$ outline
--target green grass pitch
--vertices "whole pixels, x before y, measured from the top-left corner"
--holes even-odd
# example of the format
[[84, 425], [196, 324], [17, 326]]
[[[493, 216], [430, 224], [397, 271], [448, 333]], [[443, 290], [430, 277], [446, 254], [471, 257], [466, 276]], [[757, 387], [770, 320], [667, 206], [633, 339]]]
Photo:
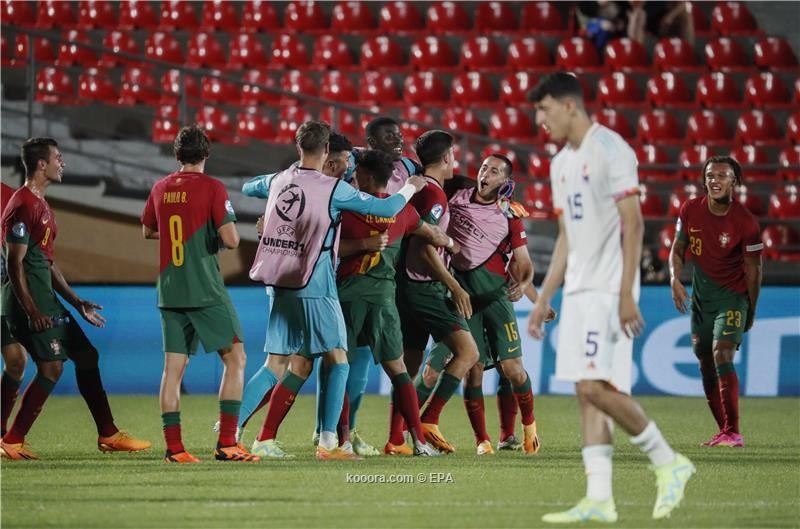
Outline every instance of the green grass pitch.
[[[313, 425], [313, 396], [301, 395], [278, 435], [298, 460], [250, 464], [220, 463], [211, 459], [217, 404], [213, 396], [187, 396], [183, 402], [183, 429], [186, 448], [205, 461], [197, 465], [167, 465], [160, 460], [164, 450], [156, 397], [111, 397], [118, 425], [155, 442], [153, 449], [141, 454], [103, 454], [97, 451], [92, 421], [80, 397], [52, 397], [28, 439], [42, 460], [33, 462], [2, 462], [2, 527], [161, 528], [196, 527], [310, 527], [339, 528], [424, 527], [437, 528], [541, 527], [541, 514], [567, 508], [584, 495], [584, 485], [576, 400], [570, 397], [537, 397], [536, 414], [543, 446], [540, 455], [527, 457], [515, 452], [477, 458], [463, 405], [456, 396], [442, 415], [442, 430], [459, 450], [453, 455], [434, 459], [376, 457], [360, 462], [316, 462], [310, 441]], [[645, 457], [618, 431], [614, 461], [614, 493], [620, 518], [617, 527], [800, 527], [800, 399], [741, 399], [743, 433], [748, 447], [742, 450], [701, 448], [697, 445], [715, 432], [705, 402], [697, 398], [639, 398], [674, 447], [694, 461], [699, 472], [688, 484], [687, 497], [671, 519], [657, 523], [650, 519], [656, 484]], [[362, 408], [358, 426], [368, 439], [382, 448], [387, 428], [386, 397], [368, 396]], [[347, 483], [348, 473], [383, 479], [401, 475], [413, 476], [414, 484]], [[487, 420], [494, 443], [498, 432], [495, 398], [487, 398]], [[244, 440], [250, 444], [263, 416], [258, 414]], [[441, 473], [442, 482], [430, 483], [431, 474]], [[426, 476], [427, 483], [418, 482], [419, 474]]]

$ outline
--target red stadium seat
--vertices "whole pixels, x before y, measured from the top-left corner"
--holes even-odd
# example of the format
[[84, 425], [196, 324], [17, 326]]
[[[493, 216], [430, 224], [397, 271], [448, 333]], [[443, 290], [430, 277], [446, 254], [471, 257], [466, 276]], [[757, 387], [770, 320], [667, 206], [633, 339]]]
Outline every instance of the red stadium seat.
[[198, 29], [199, 25], [198, 20], [197, 13], [192, 3], [181, 0], [164, 0], [161, 5], [161, 15], [159, 25], [159, 29], [166, 30], [179, 30], [190, 31]]
[[83, 101], [94, 101], [111, 104], [116, 104], [118, 99], [116, 91], [116, 87], [110, 79], [105, 71], [94, 68], [91, 68], [80, 74], [78, 81], [78, 97]]
[[742, 71], [751, 68], [750, 62], [741, 45], [737, 40], [726, 37], [722, 37], [706, 44], [705, 49], [706, 62], [709, 68], [714, 71]]
[[788, 224], [774, 224], [764, 229], [762, 233], [762, 240], [764, 244], [764, 255], [766, 259], [789, 262], [795, 262], [800, 261], [800, 236], [792, 226]]
[[170, 63], [182, 65], [184, 63], [183, 54], [180, 45], [175, 37], [170, 33], [161, 31], [157, 31], [149, 35], [145, 42], [145, 54], [148, 59], [164, 61]]
[[406, 1], [398, 1], [397, 0], [387, 2], [381, 7], [379, 27], [382, 34], [419, 34], [425, 32], [425, 23], [414, 2]]
[[781, 77], [770, 72], [762, 72], [754, 74], [748, 78], [745, 84], [745, 102], [754, 108], [759, 108], [763, 107], [772, 108], [789, 108], [794, 106], [791, 100], [791, 94], [784, 83]]
[[420, 72], [407, 76], [404, 82], [404, 101], [409, 105], [444, 104], [448, 102], [449, 96], [447, 89], [441, 77], [431, 72]]
[[189, 37], [186, 66], [193, 68], [223, 68], [227, 63], [225, 50], [218, 40], [210, 33], [199, 32]]
[[501, 80], [500, 85], [500, 103], [509, 106], [525, 106], [529, 104], [527, 97], [529, 92], [536, 86], [537, 80], [532, 74], [524, 71], [514, 73], [510, 74]]
[[740, 36], [757, 35], [761, 33], [755, 19], [748, 9], [745, 2], [731, 1], [725, 2], [718, 2], [712, 12], [712, 29], [722, 35], [736, 35]]
[[641, 145], [635, 149], [637, 160], [639, 164], [638, 172], [641, 179], [649, 181], [671, 181], [680, 179], [680, 175], [675, 171], [666, 170], [665, 168], [654, 168], [651, 166], [668, 165], [670, 162], [669, 156], [657, 145]]
[[93, 29], [97, 28], [104, 29], [110, 29], [117, 26], [117, 13], [112, 3], [106, 0], [81, 0], [79, 3], [79, 13], [78, 24], [81, 29]]
[[674, 222], [669, 222], [671, 223], [663, 225], [658, 235], [659, 244], [658, 253], [658, 257], [661, 261], [666, 262], [669, 260], [669, 256], [676, 232], [676, 226]]
[[268, 60], [265, 49], [260, 40], [248, 33], [240, 33], [231, 36], [228, 69], [257, 68], [268, 65]]
[[2, 0], [2, 19], [4, 23], [18, 27], [29, 27], [34, 26], [35, 20], [31, 2], [16, 0]]
[[512, 107], [507, 107], [492, 114], [489, 123], [489, 137], [501, 140], [525, 142], [533, 142], [536, 136], [536, 128], [531, 120], [525, 112]]
[[[743, 168], [745, 181], [770, 181], [778, 178], [774, 171], [767, 170], [765, 166], [770, 164], [770, 160], [767, 154], [763, 149], [750, 145], [742, 145], [735, 148], [730, 154]], [[753, 166], [762, 166], [760, 167], [751, 167]]]
[[687, 131], [687, 141], [691, 143], [711, 145], [724, 145], [729, 144], [733, 140], [728, 123], [722, 115], [712, 110], [704, 110], [695, 112], [689, 117]]
[[319, 116], [319, 119], [330, 124], [333, 129], [346, 136], [353, 138], [363, 133], [363, 129], [359, 129], [358, 123], [352, 113], [341, 109], [335, 109], [331, 106], [325, 106]]
[[775, 189], [770, 196], [769, 201], [768, 216], [772, 218], [785, 219], [800, 219], [800, 198], [797, 186], [792, 183], [781, 188]]
[[380, 72], [364, 72], [359, 83], [359, 99], [362, 104], [371, 105], [390, 105], [399, 104], [401, 100], [399, 88], [391, 76]]
[[253, 139], [264, 142], [272, 142], [275, 138], [275, 132], [272, 123], [268, 117], [255, 109], [249, 111], [239, 112], [236, 117], [237, 126], [236, 129], [238, 137], [245, 139]]
[[[705, 66], [701, 64], [692, 45], [682, 39], [676, 38], [667, 38], [659, 41], [655, 46], [653, 52], [653, 63], [655, 68], [664, 71], [701, 71], [705, 69]], [[696, 7], [694, 11], [700, 11]]]
[[559, 36], [566, 35], [568, 31], [567, 25], [564, 18], [554, 2], [543, 1], [523, 2], [521, 17], [521, 31], [529, 34], [544, 35], [554, 35]]
[[795, 80], [794, 89], [794, 99], [797, 104], [800, 105], [800, 78], [799, 78]]
[[320, 98], [346, 103], [358, 103], [358, 91], [354, 82], [345, 74], [339, 71], [332, 71], [324, 74], [320, 81]]
[[407, 62], [403, 50], [395, 39], [385, 36], [378, 36], [367, 40], [361, 45], [360, 61], [359, 66], [364, 70], [398, 70], [407, 68]]
[[107, 50], [101, 57], [100, 63], [103, 67], [110, 68], [121, 66], [128, 66], [139, 65], [140, 61], [135, 58], [124, 57], [116, 54], [121, 52], [136, 56], [141, 55], [141, 51], [136, 41], [130, 33], [115, 30], [107, 33], [103, 40], [103, 47]]
[[735, 188], [734, 194], [734, 198], [745, 207], [754, 215], [758, 217], [765, 215], [765, 210], [763, 202], [759, 196], [751, 192], [746, 185], [740, 185]]
[[295, 143], [295, 136], [297, 129], [303, 123], [312, 119], [312, 115], [305, 108], [296, 106], [286, 106], [281, 109], [278, 129], [276, 137], [276, 141], [282, 143]]
[[329, 28], [327, 17], [319, 2], [311, 1], [291, 1], [286, 7], [284, 17], [284, 28], [289, 31], [300, 32], [315, 32], [324, 31]]
[[572, 37], [562, 41], [557, 47], [556, 56], [556, 65], [561, 69], [571, 71], [596, 71], [601, 68], [599, 56], [596, 48], [590, 40], [582, 37]]
[[338, 37], [330, 35], [318, 37], [315, 41], [312, 62], [312, 66], [323, 69], [334, 69], [338, 70], [351, 68], [353, 65], [353, 58], [347, 45], [343, 40]]
[[206, 31], [221, 31], [235, 34], [239, 32], [241, 27], [238, 14], [234, 3], [227, 0], [213, 0], [203, 2], [201, 30]]
[[[54, 45], [50, 40], [42, 38], [35, 38], [33, 52], [36, 63], [41, 64], [50, 64], [55, 62], [56, 58], [56, 51]], [[29, 44], [29, 36], [24, 34], [17, 34], [15, 40], [14, 63], [22, 66], [28, 64]]]
[[479, 36], [466, 40], [461, 47], [461, 66], [468, 71], [482, 71], [486, 72], [495, 71], [502, 71], [506, 70], [504, 54], [497, 43], [492, 39], [487, 37]]
[[694, 184], [686, 184], [675, 187], [670, 195], [668, 205], [667, 216], [670, 217], [677, 218], [679, 214], [680, 209], [684, 202], [690, 199], [696, 198], [699, 194], [703, 192], [701, 188]]
[[524, 203], [529, 212], [532, 219], [546, 219], [555, 217], [555, 213], [553, 209], [551, 188], [549, 183], [536, 182], [526, 185], [523, 196]]
[[[401, 131], [405, 139], [413, 139], [417, 137], [423, 132], [434, 127], [434, 120], [430, 112], [423, 107], [415, 106], [406, 106], [401, 112]], [[409, 120], [417, 122], [424, 123], [425, 127], [412, 123], [408, 123]]]
[[200, 89], [202, 101], [206, 104], [210, 103], [233, 104], [239, 103], [241, 95], [241, 91], [239, 85], [227, 80], [212, 75], [210, 76], [202, 76], [200, 84]]
[[268, 91], [266, 88], [278, 88], [277, 82], [263, 70], [254, 69], [243, 73], [242, 81], [248, 83], [243, 85], [241, 89], [241, 96], [240, 105], [245, 107], [256, 106], [264, 104], [275, 104], [279, 102], [281, 96], [277, 93]]
[[310, 64], [308, 52], [304, 43], [297, 36], [286, 34], [277, 36], [273, 42], [272, 55], [272, 61], [275, 67], [290, 69], [293, 68], [302, 68], [306, 67]]
[[461, 105], [467, 107], [475, 105], [493, 105], [497, 103], [498, 99], [493, 84], [489, 78], [478, 72], [471, 71], [454, 77], [451, 86], [451, 98], [455, 104]]
[[757, 42], [754, 47], [755, 65], [761, 69], [768, 70], [780, 69], [795, 70], [798, 68], [798, 60], [791, 47], [785, 39], [778, 37], [767, 37]]
[[618, 112], [613, 109], [603, 108], [591, 115], [592, 120], [616, 132], [627, 140], [633, 139], [633, 133], [630, 124], [623, 114]]
[[644, 183], [639, 185], [640, 192], [639, 194], [641, 213], [644, 218], [659, 218], [664, 216], [665, 212], [664, 204], [661, 199], [657, 194], [649, 192], [647, 187]]
[[783, 179], [794, 181], [800, 181], [800, 145], [794, 145], [783, 149], [779, 155], [779, 169], [778, 176]]
[[787, 139], [791, 142], [795, 144], [800, 144], [800, 112], [795, 112], [788, 117], [786, 124], [786, 129]]
[[229, 115], [223, 110], [214, 106], [206, 106], [199, 109], [195, 117], [196, 123], [203, 128], [211, 141], [226, 144], [233, 144], [237, 143], [237, 138], [235, 132], [235, 126]]
[[443, 112], [442, 119], [443, 126], [447, 129], [453, 131], [457, 134], [463, 132], [479, 135], [484, 134], [484, 128], [482, 124], [472, 111], [468, 108], [455, 106], [457, 107], [449, 107]]
[[693, 29], [696, 36], [704, 38], [711, 37], [714, 33], [711, 28], [710, 22], [705, 12], [700, 6], [700, 2], [687, 2], [687, 6], [691, 15], [693, 24]]
[[503, 33], [514, 32], [518, 30], [518, 19], [516, 15], [508, 2], [498, 1], [491, 1], [487, 2], [482, 2], [478, 4], [475, 16], [475, 31], [481, 33], [494, 32]]
[[95, 51], [87, 47], [79, 46], [83, 44], [91, 45], [91, 41], [87, 32], [82, 30], [66, 30], [62, 36], [62, 42], [60, 46], [58, 58], [56, 60], [56, 64], [60, 66], [70, 66], [74, 65], [85, 66], [89, 66], [97, 64], [98, 57]]
[[508, 66], [514, 70], [519, 71], [533, 70], [534, 71], [550, 71], [555, 67], [547, 45], [543, 42], [532, 37], [525, 37], [514, 41], [509, 45], [508, 52]]
[[412, 46], [410, 54], [411, 58], [410, 64], [415, 70], [424, 71], [451, 69], [455, 67], [457, 62], [455, 55], [447, 41], [442, 38], [431, 36], [418, 39]]
[[193, 75], [185, 74], [180, 70], [176, 69], [170, 69], [163, 74], [160, 81], [161, 91], [161, 102], [165, 104], [177, 105], [184, 92], [188, 101], [197, 101], [200, 97], [200, 92], [197, 80]]
[[702, 167], [707, 159], [714, 155], [714, 151], [707, 146], [702, 144], [697, 144], [684, 148], [679, 155], [679, 163], [682, 168], [679, 175], [686, 180], [693, 180], [699, 178]]
[[356, 1], [341, 1], [333, 8], [331, 27], [332, 32], [339, 34], [357, 33], [367, 33], [377, 31], [377, 22], [368, 4], [364, 2]]
[[272, 2], [268, 0], [249, 0], [248, 2], [244, 2], [242, 16], [241, 29], [246, 32], [252, 33], [259, 32], [274, 32], [280, 30], [281, 26], [277, 12]]
[[[75, 27], [78, 24], [73, 2], [67, 2], [59, 0], [42, 0], [38, 2], [36, 21], [36, 27], [42, 29], [48, 29], [52, 28], [63, 29]], [[14, 2], [15, 5], [23, 2]]]
[[119, 3], [119, 21], [118, 28], [125, 31], [145, 29], [146, 30], [155, 30], [158, 26], [158, 17], [156, 12], [148, 0], [128, 0]]
[[622, 107], [640, 107], [644, 106], [644, 101], [643, 96], [635, 79], [632, 76], [619, 72], [605, 75], [599, 79], [597, 100], [602, 106], [615, 108]]
[[13, 47], [5, 35], [0, 34], [0, 44], [2, 52], [1, 54], [2, 60], [1, 64], [3, 68], [11, 68], [15, 67], [15, 60]]
[[121, 77], [120, 88], [119, 104], [129, 106], [140, 104], [154, 105], [158, 103], [160, 98], [158, 83], [151, 69], [147, 68], [133, 67], [129, 67], [123, 73]]
[[460, 144], [456, 143], [453, 147], [454, 165], [454, 174], [467, 176], [474, 179], [479, 170], [477, 157], [474, 151], [470, 149], [462, 149]]
[[637, 41], [627, 38], [620, 38], [610, 41], [607, 45], [604, 52], [606, 69], [610, 71], [621, 71], [625, 72], [636, 71], [647, 71], [651, 70], [650, 62], [644, 46]]
[[696, 95], [697, 102], [704, 107], [713, 109], [734, 108], [743, 108], [743, 104], [742, 97], [734, 78], [731, 75], [720, 72], [711, 72], [713, 73], [703, 75], [697, 82]]
[[426, 27], [433, 34], [462, 33], [469, 32], [472, 27], [471, 20], [460, 2], [446, 1], [441, 2], [434, 2], [428, 7]]
[[548, 155], [543, 155], [535, 152], [529, 153], [527, 170], [529, 178], [537, 180], [550, 180], [550, 161], [551, 157]]
[[674, 115], [665, 110], [655, 109], [640, 115], [637, 127], [637, 136], [638, 140], [644, 143], [665, 144], [672, 144], [683, 143], [684, 139], [684, 134], [677, 120]]
[[[296, 94], [301, 94], [315, 97], [318, 96], [318, 85], [313, 78], [297, 70], [292, 70], [284, 73], [281, 82], [281, 89], [285, 92], [290, 92]], [[305, 104], [304, 100], [298, 100], [290, 96], [282, 95], [280, 101], [282, 106], [295, 106]]]
[[177, 119], [173, 119], [160, 117], [156, 117], [153, 121], [152, 140], [155, 143], [173, 143], [176, 135], [180, 128], [180, 124]]
[[741, 143], [758, 145], [771, 144], [779, 144], [784, 142], [783, 135], [774, 117], [771, 113], [765, 112], [758, 110], [751, 110], [741, 115], [738, 120], [736, 126], [736, 140]]
[[652, 107], [665, 108], [693, 108], [695, 105], [692, 95], [682, 76], [669, 72], [663, 72], [648, 80], [647, 85], [647, 100]]

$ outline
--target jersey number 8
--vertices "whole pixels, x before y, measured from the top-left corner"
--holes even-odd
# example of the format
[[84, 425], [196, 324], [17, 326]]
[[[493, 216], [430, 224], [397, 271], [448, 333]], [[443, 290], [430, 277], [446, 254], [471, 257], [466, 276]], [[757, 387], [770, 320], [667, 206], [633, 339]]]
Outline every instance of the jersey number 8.
[[169, 232], [172, 246], [171, 247], [172, 262], [174, 266], [179, 267], [184, 263], [184, 252], [183, 237], [182, 220], [179, 215], [173, 215], [169, 217]]

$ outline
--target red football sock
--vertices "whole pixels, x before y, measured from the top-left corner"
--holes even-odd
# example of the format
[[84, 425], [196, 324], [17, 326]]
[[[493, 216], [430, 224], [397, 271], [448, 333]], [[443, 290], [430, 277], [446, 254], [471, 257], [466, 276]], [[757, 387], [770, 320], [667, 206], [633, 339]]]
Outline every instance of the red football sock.
[[442, 375], [438, 386], [421, 417], [421, 422], [434, 424], [438, 425], [440, 414], [446, 404], [458, 387], [460, 380], [446, 371]]
[[294, 402], [297, 395], [305, 380], [291, 372], [287, 372], [282, 381], [277, 384], [274, 388], [270, 406], [262, 428], [257, 438], [260, 441], [275, 439], [278, 429]]
[[237, 445], [236, 433], [241, 405], [241, 400], [220, 400], [219, 405], [220, 413], [219, 418], [220, 422], [220, 426], [218, 442], [218, 447], [227, 447]]
[[8, 420], [18, 397], [21, 380], [17, 380], [10, 376], [5, 372], [2, 373], [2, 384], [0, 384], [0, 436], [4, 436], [7, 431], [7, 426]]
[[250, 419], [269, 402], [273, 391], [274, 387], [267, 392], [253, 412], [243, 421], [242, 428], [246, 427]]
[[403, 434], [405, 427], [405, 421], [402, 414], [400, 405], [398, 401], [397, 391], [396, 389], [393, 397], [393, 401], [390, 405], [390, 426], [389, 443], [397, 446], [401, 445], [405, 442]]
[[[400, 408], [400, 413], [405, 420], [401, 422], [400, 439], [400, 445], [404, 442], [402, 435], [402, 429], [406, 424], [417, 440], [424, 441], [424, 433], [421, 426], [419, 411], [419, 406], [416, 389], [407, 373], [402, 373], [392, 378], [396, 394], [398, 395], [398, 402], [396, 406]], [[394, 442], [390, 440], [394, 445]]]
[[710, 354], [699, 357], [699, 363], [703, 387], [707, 400], [708, 405], [717, 424], [719, 431], [723, 431], [725, 426], [725, 413], [721, 401], [720, 387], [713, 358]]
[[476, 439], [476, 443], [479, 444], [484, 441], [489, 440], [489, 436], [486, 429], [484, 400], [481, 386], [475, 387], [467, 387], [464, 391], [464, 402], [467, 413]]
[[350, 441], [350, 435], [349, 420], [350, 408], [349, 399], [345, 393], [343, 402], [342, 409], [337, 427], [337, 431], [339, 446], [341, 446], [346, 442]]
[[727, 432], [739, 433], [739, 423], [738, 400], [739, 386], [737, 377], [733, 363], [728, 363], [717, 366], [721, 405], [724, 410], [725, 416], [724, 431]]
[[106, 393], [104, 390], [100, 374], [99, 368], [95, 367], [90, 369], [76, 369], [75, 373], [78, 388], [88, 407], [96, 425], [97, 431], [99, 436], [107, 437], [113, 435], [119, 431], [115, 424]]
[[515, 429], [517, 414], [517, 401], [512, 390], [510, 381], [505, 378], [501, 378], [497, 394], [497, 406], [499, 414], [500, 424], [500, 440], [504, 440], [510, 436], [515, 434]]
[[164, 427], [163, 429], [167, 450], [171, 454], [175, 454], [186, 451], [182, 442], [181, 426], [179, 422], [178, 424], [172, 424]]
[[534, 397], [529, 384], [528, 385], [527, 391], [521, 392], [514, 391], [514, 395], [518, 404], [521, 415], [521, 420], [523, 425], [529, 425], [533, 423], [535, 419], [534, 414]]
[[28, 386], [22, 398], [21, 405], [11, 428], [2, 439], [7, 443], [12, 444], [22, 443], [31, 427], [34, 422], [40, 413], [50, 393], [56, 383], [38, 374]]

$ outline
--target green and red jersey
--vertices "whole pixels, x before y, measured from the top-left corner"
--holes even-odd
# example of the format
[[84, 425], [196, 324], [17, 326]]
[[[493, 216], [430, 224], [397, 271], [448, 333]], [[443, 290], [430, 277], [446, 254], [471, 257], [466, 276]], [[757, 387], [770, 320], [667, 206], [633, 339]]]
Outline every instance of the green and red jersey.
[[159, 233], [160, 259], [160, 271], [157, 284], [158, 296], [158, 306], [164, 308], [188, 308], [212, 306], [228, 299], [218, 262], [219, 240], [218, 229], [225, 224], [237, 220], [223, 183], [203, 173], [177, 171], [154, 183], [140, 219], [143, 225]]

